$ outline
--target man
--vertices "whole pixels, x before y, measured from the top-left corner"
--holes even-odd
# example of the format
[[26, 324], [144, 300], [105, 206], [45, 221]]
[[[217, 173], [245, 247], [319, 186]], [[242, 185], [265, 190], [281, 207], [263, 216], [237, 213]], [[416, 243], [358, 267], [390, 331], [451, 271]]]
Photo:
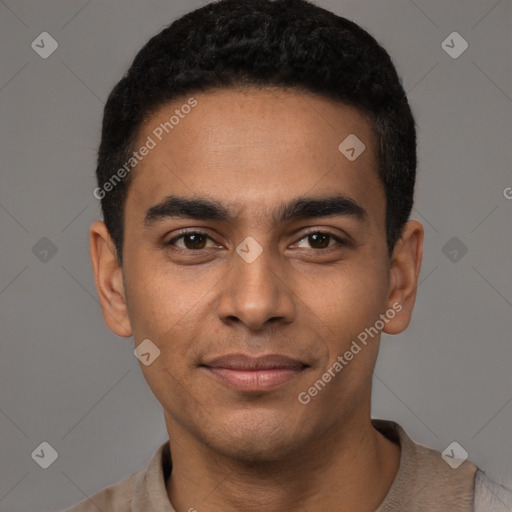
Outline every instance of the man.
[[414, 443], [396, 422], [371, 419], [371, 384], [381, 333], [396, 334], [407, 329], [414, 304], [422, 257], [423, 227], [410, 219], [415, 184], [416, 139], [413, 115], [390, 57], [369, 34], [353, 23], [303, 0], [222, 0], [187, 14], [150, 40], [136, 57], [126, 76], [114, 88], [105, 108], [95, 194], [101, 201], [105, 222], [95, 222], [90, 229], [91, 258], [105, 321], [114, 334], [133, 338], [145, 379], [163, 407], [169, 441], [160, 446], [145, 469], [76, 506], [72, 511], [174, 512], [251, 511], [457, 511], [510, 510], [510, 493], [493, 483], [470, 461], [445, 461], [438, 452]]

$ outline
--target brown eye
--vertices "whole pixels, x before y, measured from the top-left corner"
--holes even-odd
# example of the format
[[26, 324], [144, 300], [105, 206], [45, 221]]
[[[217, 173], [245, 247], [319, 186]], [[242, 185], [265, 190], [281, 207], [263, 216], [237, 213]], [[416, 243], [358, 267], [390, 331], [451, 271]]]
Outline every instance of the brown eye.
[[[189, 250], [198, 250], [206, 248], [206, 244], [208, 239], [212, 240], [206, 233], [196, 232], [187, 232], [189, 233], [184, 233], [176, 237], [169, 241], [166, 245], [175, 245], [179, 248]], [[178, 240], [183, 240], [183, 245], [176, 244]]]
[[329, 245], [330, 241], [338, 242], [338, 244], [345, 245], [343, 241], [338, 237], [332, 234], [325, 232], [316, 232], [308, 234], [299, 241], [299, 244], [304, 241], [308, 240], [307, 241], [312, 249], [325, 249], [331, 247], [337, 243]]

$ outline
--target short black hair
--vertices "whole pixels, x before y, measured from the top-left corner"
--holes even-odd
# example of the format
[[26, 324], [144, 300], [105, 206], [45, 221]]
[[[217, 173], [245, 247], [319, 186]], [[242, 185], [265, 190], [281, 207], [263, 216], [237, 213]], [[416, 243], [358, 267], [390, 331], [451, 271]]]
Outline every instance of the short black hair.
[[105, 106], [96, 173], [104, 221], [116, 247], [118, 262], [123, 263], [124, 207], [133, 172], [111, 186], [107, 194], [102, 188], [130, 158], [142, 124], [161, 107], [174, 99], [198, 92], [242, 86], [290, 88], [318, 94], [356, 108], [370, 119], [377, 146], [378, 173], [386, 195], [386, 239], [390, 256], [412, 209], [416, 171], [416, 136], [415, 123], [405, 92], [389, 55], [370, 34], [353, 22], [304, 0], [221, 0], [207, 4], [181, 17], [150, 39], [138, 53], [126, 74], [114, 87]]

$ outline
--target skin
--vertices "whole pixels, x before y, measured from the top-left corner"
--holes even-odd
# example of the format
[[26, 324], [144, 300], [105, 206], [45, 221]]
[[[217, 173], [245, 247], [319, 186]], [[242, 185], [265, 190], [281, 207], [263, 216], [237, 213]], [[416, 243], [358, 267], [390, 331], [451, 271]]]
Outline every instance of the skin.
[[[317, 95], [270, 89], [231, 89], [195, 94], [198, 104], [136, 167], [125, 206], [124, 268], [118, 265], [114, 245], [102, 221], [95, 222], [90, 228], [90, 253], [105, 322], [118, 336], [133, 336], [136, 346], [148, 337], [162, 352], [150, 366], [140, 365], [145, 379], [162, 406], [172, 450], [173, 470], [166, 487], [175, 511], [253, 511], [332, 510], [358, 512], [374, 511], [385, 497], [399, 468], [400, 448], [375, 430], [370, 421], [372, 376], [381, 337], [376, 335], [307, 405], [298, 402], [298, 394], [309, 389], [364, 330], [398, 302], [403, 309], [384, 325], [384, 333], [401, 333], [411, 321], [422, 257], [423, 227], [418, 221], [408, 221], [390, 259], [385, 236], [385, 193], [376, 171], [375, 141], [370, 123], [359, 111]], [[255, 394], [226, 386], [199, 366], [205, 359], [231, 353], [285, 355], [306, 363], [307, 368], [277, 388]], [[364, 221], [351, 216], [316, 217], [275, 224], [272, 217], [278, 207], [300, 196], [326, 197], [336, 192], [352, 198], [368, 212]], [[171, 194], [186, 197], [204, 197], [221, 202], [235, 217], [228, 221], [167, 218], [144, 227], [145, 212]], [[189, 99], [183, 98], [161, 108], [140, 128], [140, 143]], [[340, 153], [337, 146], [351, 133], [365, 143], [366, 149], [353, 163]], [[253, 237], [264, 250], [256, 260], [248, 264], [235, 250], [248, 237]], [[166, 247], [162, 244], [178, 236], [185, 227], [208, 232], [197, 248], [185, 237]], [[342, 246], [330, 237], [325, 244], [306, 235], [317, 232], [333, 234], [349, 243]]]

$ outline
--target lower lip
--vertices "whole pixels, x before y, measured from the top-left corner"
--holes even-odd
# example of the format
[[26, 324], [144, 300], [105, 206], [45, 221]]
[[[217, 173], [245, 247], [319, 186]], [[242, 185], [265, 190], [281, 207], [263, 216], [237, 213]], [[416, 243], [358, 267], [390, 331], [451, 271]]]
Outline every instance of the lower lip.
[[207, 372], [224, 383], [235, 389], [247, 392], [257, 392], [271, 390], [283, 384], [292, 380], [302, 372], [304, 368], [281, 368], [261, 370], [242, 370], [214, 367], [203, 367]]

